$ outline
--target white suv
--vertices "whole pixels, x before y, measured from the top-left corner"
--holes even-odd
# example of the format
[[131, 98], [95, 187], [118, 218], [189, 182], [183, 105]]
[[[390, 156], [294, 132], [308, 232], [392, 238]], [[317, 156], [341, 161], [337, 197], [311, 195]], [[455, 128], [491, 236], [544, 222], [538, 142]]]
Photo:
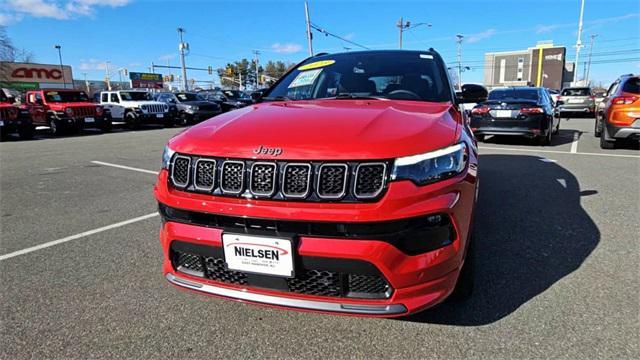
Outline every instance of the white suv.
[[173, 120], [169, 114], [169, 106], [165, 103], [152, 100], [152, 95], [145, 91], [135, 90], [122, 90], [118, 91], [103, 91], [100, 95], [100, 104], [105, 108], [110, 110], [113, 121], [120, 122], [125, 122], [132, 129], [138, 128], [142, 124], [150, 123], [163, 125], [169, 127], [173, 125]]

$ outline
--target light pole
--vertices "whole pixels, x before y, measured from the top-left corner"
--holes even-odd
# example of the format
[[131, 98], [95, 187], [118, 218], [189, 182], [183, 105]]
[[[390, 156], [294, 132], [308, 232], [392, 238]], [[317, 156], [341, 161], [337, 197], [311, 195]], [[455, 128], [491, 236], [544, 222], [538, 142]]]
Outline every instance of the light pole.
[[462, 43], [464, 36], [460, 34], [456, 34], [457, 41], [457, 52], [458, 72], [458, 90], [461, 90], [462, 80], [461, 76], [462, 72], [461, 57], [461, 53]]
[[66, 90], [66, 82], [63, 65], [61, 54], [61, 46], [59, 45], [55, 45], [54, 48], [58, 50], [59, 58], [60, 70], [62, 74], [63, 84], [63, 86]]
[[259, 50], [253, 50], [253, 52], [255, 55], [255, 74], [256, 72], [255, 86], [256, 90], [258, 89], [259, 85], [259, 64], [258, 64], [260, 52]]
[[591, 37], [590, 47], [588, 61], [585, 75], [585, 79], [586, 85], [590, 84], [589, 83], [589, 79], [591, 63], [593, 47], [594, 46], [595, 38], [599, 35], [595, 34], [592, 34]]
[[186, 31], [182, 28], [180, 26], [177, 30], [179, 34], [180, 38], [180, 43], [179, 48], [181, 57], [182, 77], [182, 86], [184, 91], [188, 91], [188, 87], [186, 70], [185, 59], [185, 51], [189, 48], [188, 44], [184, 43], [183, 38], [183, 33]]
[[313, 50], [312, 39], [313, 39], [311, 31], [311, 27], [309, 11], [308, 3], [309, 2], [305, 1], [305, 12], [306, 32], [308, 42], [308, 46], [309, 56], [313, 56]]
[[579, 22], [578, 28], [577, 41], [575, 46], [576, 48], [576, 53], [574, 69], [573, 80], [574, 83], [578, 81], [578, 69], [579, 55], [581, 47], [583, 46], [581, 40], [581, 36], [583, 28], [583, 21], [584, 7], [585, 1], [583, 0], [581, 2], [581, 6]]
[[406, 23], [404, 22], [402, 16], [397, 23], [396, 24], [396, 25], [399, 29], [399, 48], [402, 49], [403, 45], [403, 32], [423, 25], [429, 27], [433, 26], [429, 23], [419, 23], [415, 24], [412, 26], [410, 21], [406, 21]]

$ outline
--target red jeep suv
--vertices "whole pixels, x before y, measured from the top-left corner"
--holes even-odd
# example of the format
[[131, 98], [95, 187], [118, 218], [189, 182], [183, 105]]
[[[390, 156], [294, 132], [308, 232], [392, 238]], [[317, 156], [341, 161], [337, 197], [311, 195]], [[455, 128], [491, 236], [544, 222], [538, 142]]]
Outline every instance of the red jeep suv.
[[457, 99], [445, 63], [434, 49], [423, 51], [371, 51], [316, 55], [295, 66], [265, 93], [254, 93], [256, 104], [221, 115], [194, 126], [172, 138], [164, 149], [162, 169], [154, 189], [163, 221], [160, 238], [164, 254], [163, 272], [168, 281], [180, 287], [240, 301], [311, 311], [372, 316], [400, 316], [426, 309], [453, 295], [462, 299], [472, 290], [471, 229], [478, 184], [476, 144], [460, 104], [487, 98], [486, 88], [466, 84]]

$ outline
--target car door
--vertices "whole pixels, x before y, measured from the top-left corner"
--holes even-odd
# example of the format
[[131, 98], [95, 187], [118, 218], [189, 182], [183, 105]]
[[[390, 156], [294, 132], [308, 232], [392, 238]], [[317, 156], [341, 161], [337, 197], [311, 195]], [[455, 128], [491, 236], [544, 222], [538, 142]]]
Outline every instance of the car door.
[[111, 109], [112, 117], [118, 119], [123, 119], [124, 117], [124, 107], [120, 104], [120, 100], [119, 95], [117, 92], [111, 92], [109, 95], [109, 102], [111, 106]]
[[47, 120], [47, 116], [43, 102], [42, 96], [40, 92], [29, 92], [27, 95], [27, 107], [34, 126], [48, 126]]

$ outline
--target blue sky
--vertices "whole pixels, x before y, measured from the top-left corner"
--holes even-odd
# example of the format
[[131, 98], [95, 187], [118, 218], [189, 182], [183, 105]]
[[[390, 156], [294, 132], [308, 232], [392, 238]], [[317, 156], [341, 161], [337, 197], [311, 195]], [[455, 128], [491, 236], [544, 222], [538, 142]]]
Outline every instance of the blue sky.
[[[82, 73], [87, 72], [90, 79], [102, 79], [104, 75], [104, 62], [109, 60], [114, 68], [126, 67], [131, 71], [146, 71], [150, 63], [178, 65], [178, 25], [186, 28], [185, 41], [190, 42], [191, 52], [187, 59], [188, 66], [217, 68], [230, 61], [253, 57], [252, 49], [261, 50], [261, 62], [268, 60], [300, 61], [307, 56], [303, 1], [179, 1], [121, 0], [3, 0], [5, 4], [0, 9], [0, 24], [4, 24], [15, 45], [33, 52], [38, 63], [57, 63], [57, 53], [52, 45], [61, 44], [65, 64], [72, 64], [75, 78], [82, 78]], [[329, 1], [309, 0], [312, 22], [334, 34], [374, 49], [397, 49], [398, 29], [395, 24], [401, 16], [413, 23], [432, 23], [431, 27], [419, 26], [404, 33], [404, 47], [408, 49], [436, 48], [448, 62], [455, 62], [455, 34], [464, 34], [463, 63], [476, 68], [463, 74], [464, 82], [481, 82], [483, 54], [488, 51], [518, 50], [533, 46], [540, 40], [549, 40], [568, 47], [568, 60], [574, 59], [580, 0], [448, 1]], [[623, 73], [640, 72], [640, 2], [636, 0], [586, 0], [583, 42], [587, 43], [590, 34], [597, 34], [593, 60], [636, 59], [632, 61], [592, 65], [592, 79], [608, 83]], [[314, 32], [314, 51], [336, 52], [357, 46]], [[188, 76], [203, 80], [212, 79], [205, 73], [190, 72]], [[586, 59], [587, 47], [581, 54], [581, 59]]]

